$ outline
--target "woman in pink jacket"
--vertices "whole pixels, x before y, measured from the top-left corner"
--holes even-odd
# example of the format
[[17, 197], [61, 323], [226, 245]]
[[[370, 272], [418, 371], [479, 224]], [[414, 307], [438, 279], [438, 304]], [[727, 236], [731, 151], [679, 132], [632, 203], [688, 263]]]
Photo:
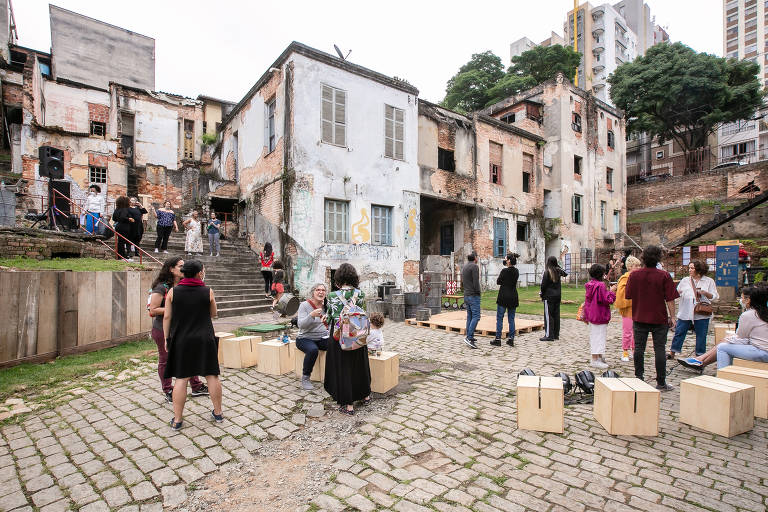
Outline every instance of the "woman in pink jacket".
[[585, 284], [584, 320], [590, 324], [590, 344], [592, 357], [591, 366], [598, 368], [607, 368], [608, 364], [604, 361], [603, 355], [606, 347], [607, 327], [611, 316], [610, 305], [614, 303], [616, 297], [615, 293], [616, 285], [608, 289], [603, 280], [607, 269], [601, 265], [593, 264], [589, 271], [591, 280]]

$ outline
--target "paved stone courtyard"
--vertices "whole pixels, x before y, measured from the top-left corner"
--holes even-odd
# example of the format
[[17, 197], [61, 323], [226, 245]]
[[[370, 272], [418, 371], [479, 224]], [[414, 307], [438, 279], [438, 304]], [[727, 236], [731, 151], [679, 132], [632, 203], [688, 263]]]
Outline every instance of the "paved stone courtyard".
[[[401, 353], [401, 383], [397, 393], [375, 398], [375, 403], [349, 418], [338, 413], [324, 391], [303, 392], [292, 374], [276, 377], [261, 375], [253, 369], [223, 371], [225, 423], [216, 426], [206, 418], [211, 404], [207, 397], [189, 398], [182, 431], [174, 432], [166, 425], [173, 412], [160, 393], [154, 366], [138, 363], [135, 377], [105, 381], [83, 380], [82, 386], [64, 392], [51, 407], [41, 408], [0, 426], [0, 511], [17, 511], [201, 509], [260, 510], [524, 511], [764, 511], [768, 509], [768, 422], [758, 418], [753, 431], [730, 439], [698, 431], [678, 423], [679, 380], [694, 375], [678, 368], [669, 375], [674, 391], [662, 394], [659, 436], [654, 438], [612, 437], [593, 419], [591, 405], [567, 406], [564, 435], [516, 430], [515, 376], [525, 366], [542, 375], [586, 369], [589, 356], [587, 325], [564, 319], [560, 342], [540, 342], [541, 331], [518, 336], [515, 348], [490, 346], [481, 338], [479, 351], [467, 348], [456, 334], [389, 323], [385, 327], [386, 346]], [[296, 500], [263, 497], [284, 482], [252, 477], [288, 465], [288, 472], [299, 469], [301, 457], [296, 445], [313, 451], [313, 443], [343, 451], [330, 461], [330, 470], [316, 475], [311, 494]], [[620, 324], [615, 317], [609, 328], [607, 361], [622, 376], [632, 376], [631, 363], [620, 363]], [[238, 479], [260, 500], [233, 506], [226, 501], [237, 492]], [[325, 412], [319, 419], [306, 414], [324, 403]], [[653, 365], [648, 355], [646, 380], [653, 381]], [[211, 482], [231, 479], [229, 486], [217, 487]], [[683, 351], [693, 349], [690, 336]], [[239, 319], [224, 319], [233, 327]]]

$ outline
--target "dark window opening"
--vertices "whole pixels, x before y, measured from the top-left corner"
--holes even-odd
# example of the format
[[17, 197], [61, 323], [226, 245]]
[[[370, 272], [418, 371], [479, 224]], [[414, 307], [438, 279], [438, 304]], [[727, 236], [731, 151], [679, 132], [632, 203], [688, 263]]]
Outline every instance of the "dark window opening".
[[499, 166], [495, 164], [490, 164], [490, 174], [491, 182], [494, 184], [500, 184], [500, 181]]
[[23, 67], [26, 62], [27, 54], [22, 52], [11, 50], [10, 55], [11, 66], [21, 66]]
[[572, 198], [572, 221], [576, 224], [582, 224], [582, 196], [578, 195], [574, 195]]
[[529, 224], [526, 222], [517, 222], [517, 241], [529, 241]]
[[103, 167], [89, 166], [89, 179], [90, 183], [107, 183], [107, 169]]
[[572, 129], [576, 132], [580, 133], [582, 132], [582, 128], [581, 117], [578, 113], [573, 113], [572, 116]]
[[614, 148], [615, 146], [615, 139], [614, 132], [610, 129], [607, 133], [607, 144], [609, 148]]
[[502, 116], [500, 119], [501, 121], [509, 124], [513, 124], [515, 121], [515, 114], [516, 113], [512, 112]]
[[106, 133], [106, 124], [102, 122], [90, 121], [90, 134], [97, 136], [104, 137]]
[[204, 120], [202, 124], [203, 128], [203, 133], [207, 133], [207, 122], [205, 121]]
[[583, 174], [582, 173], [582, 157], [578, 156], [574, 156], [574, 163], [573, 170], [574, 174], [579, 175]]
[[530, 193], [530, 173], [526, 172], [523, 172], [522, 178], [523, 178], [522, 184], [522, 188], [524, 193]]
[[443, 170], [450, 171], [455, 171], [454, 151], [441, 148], [438, 148], [438, 168]]
[[606, 184], [608, 189], [611, 190], [613, 185], [613, 171], [611, 168], [607, 168], [606, 173]]

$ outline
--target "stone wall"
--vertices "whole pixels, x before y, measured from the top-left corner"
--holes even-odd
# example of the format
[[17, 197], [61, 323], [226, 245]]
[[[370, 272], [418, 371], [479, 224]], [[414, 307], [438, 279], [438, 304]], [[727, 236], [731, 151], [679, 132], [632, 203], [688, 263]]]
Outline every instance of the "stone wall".
[[113, 253], [107, 248], [95, 241], [94, 237], [24, 228], [0, 228], [0, 257], [5, 258], [26, 257], [40, 260], [55, 257], [88, 257], [102, 259], [114, 259]]

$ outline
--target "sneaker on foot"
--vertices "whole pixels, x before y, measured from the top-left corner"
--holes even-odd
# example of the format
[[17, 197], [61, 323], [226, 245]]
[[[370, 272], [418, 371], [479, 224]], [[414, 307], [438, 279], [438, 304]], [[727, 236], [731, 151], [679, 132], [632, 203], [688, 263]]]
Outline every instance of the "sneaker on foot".
[[666, 384], [660, 384], [656, 386], [656, 389], [662, 392], [665, 392], [670, 391], [674, 389], [671, 385], [664, 383]]
[[500, 338], [496, 338], [490, 342], [490, 345], [495, 346], [501, 346], [501, 340]]
[[219, 414], [217, 415], [212, 409], [211, 414], [212, 418], [215, 422], [220, 423], [222, 423], [224, 420], [223, 414]]
[[173, 430], [177, 431], [181, 429], [183, 421], [175, 422], [175, 418], [172, 418], [169, 423], [169, 424], [172, 429]]
[[545, 336], [541, 338], [540, 337], [540, 341], [554, 341], [554, 338]]
[[695, 358], [691, 357], [687, 358], [677, 358], [678, 363], [687, 368], [693, 369], [698, 371], [702, 371], [703, 366], [702, 362]]
[[629, 356], [625, 354], [621, 357], [621, 361], [626, 362], [630, 361]]
[[154, 253], [159, 253], [159, 249], [155, 248], [154, 251]]
[[302, 375], [301, 381], [301, 385], [302, 389], [306, 390], [311, 391], [315, 389], [313, 385], [310, 381], [310, 377], [305, 375]]
[[168, 251], [166, 250], [161, 251], [165, 254], [168, 254]]
[[173, 400], [172, 399], [172, 392], [165, 392], [164, 394], [167, 402], [172, 404]]
[[462, 340], [471, 348], [476, 349], [478, 348], [474, 340], [467, 337], [466, 337]]
[[190, 393], [192, 397], [203, 396], [209, 395], [209, 391], [208, 387], [204, 384], [203, 384], [196, 390], [193, 389]]
[[591, 362], [591, 366], [598, 368], [604, 369], [609, 367], [610, 366], [606, 363], [600, 360], [592, 360]]

